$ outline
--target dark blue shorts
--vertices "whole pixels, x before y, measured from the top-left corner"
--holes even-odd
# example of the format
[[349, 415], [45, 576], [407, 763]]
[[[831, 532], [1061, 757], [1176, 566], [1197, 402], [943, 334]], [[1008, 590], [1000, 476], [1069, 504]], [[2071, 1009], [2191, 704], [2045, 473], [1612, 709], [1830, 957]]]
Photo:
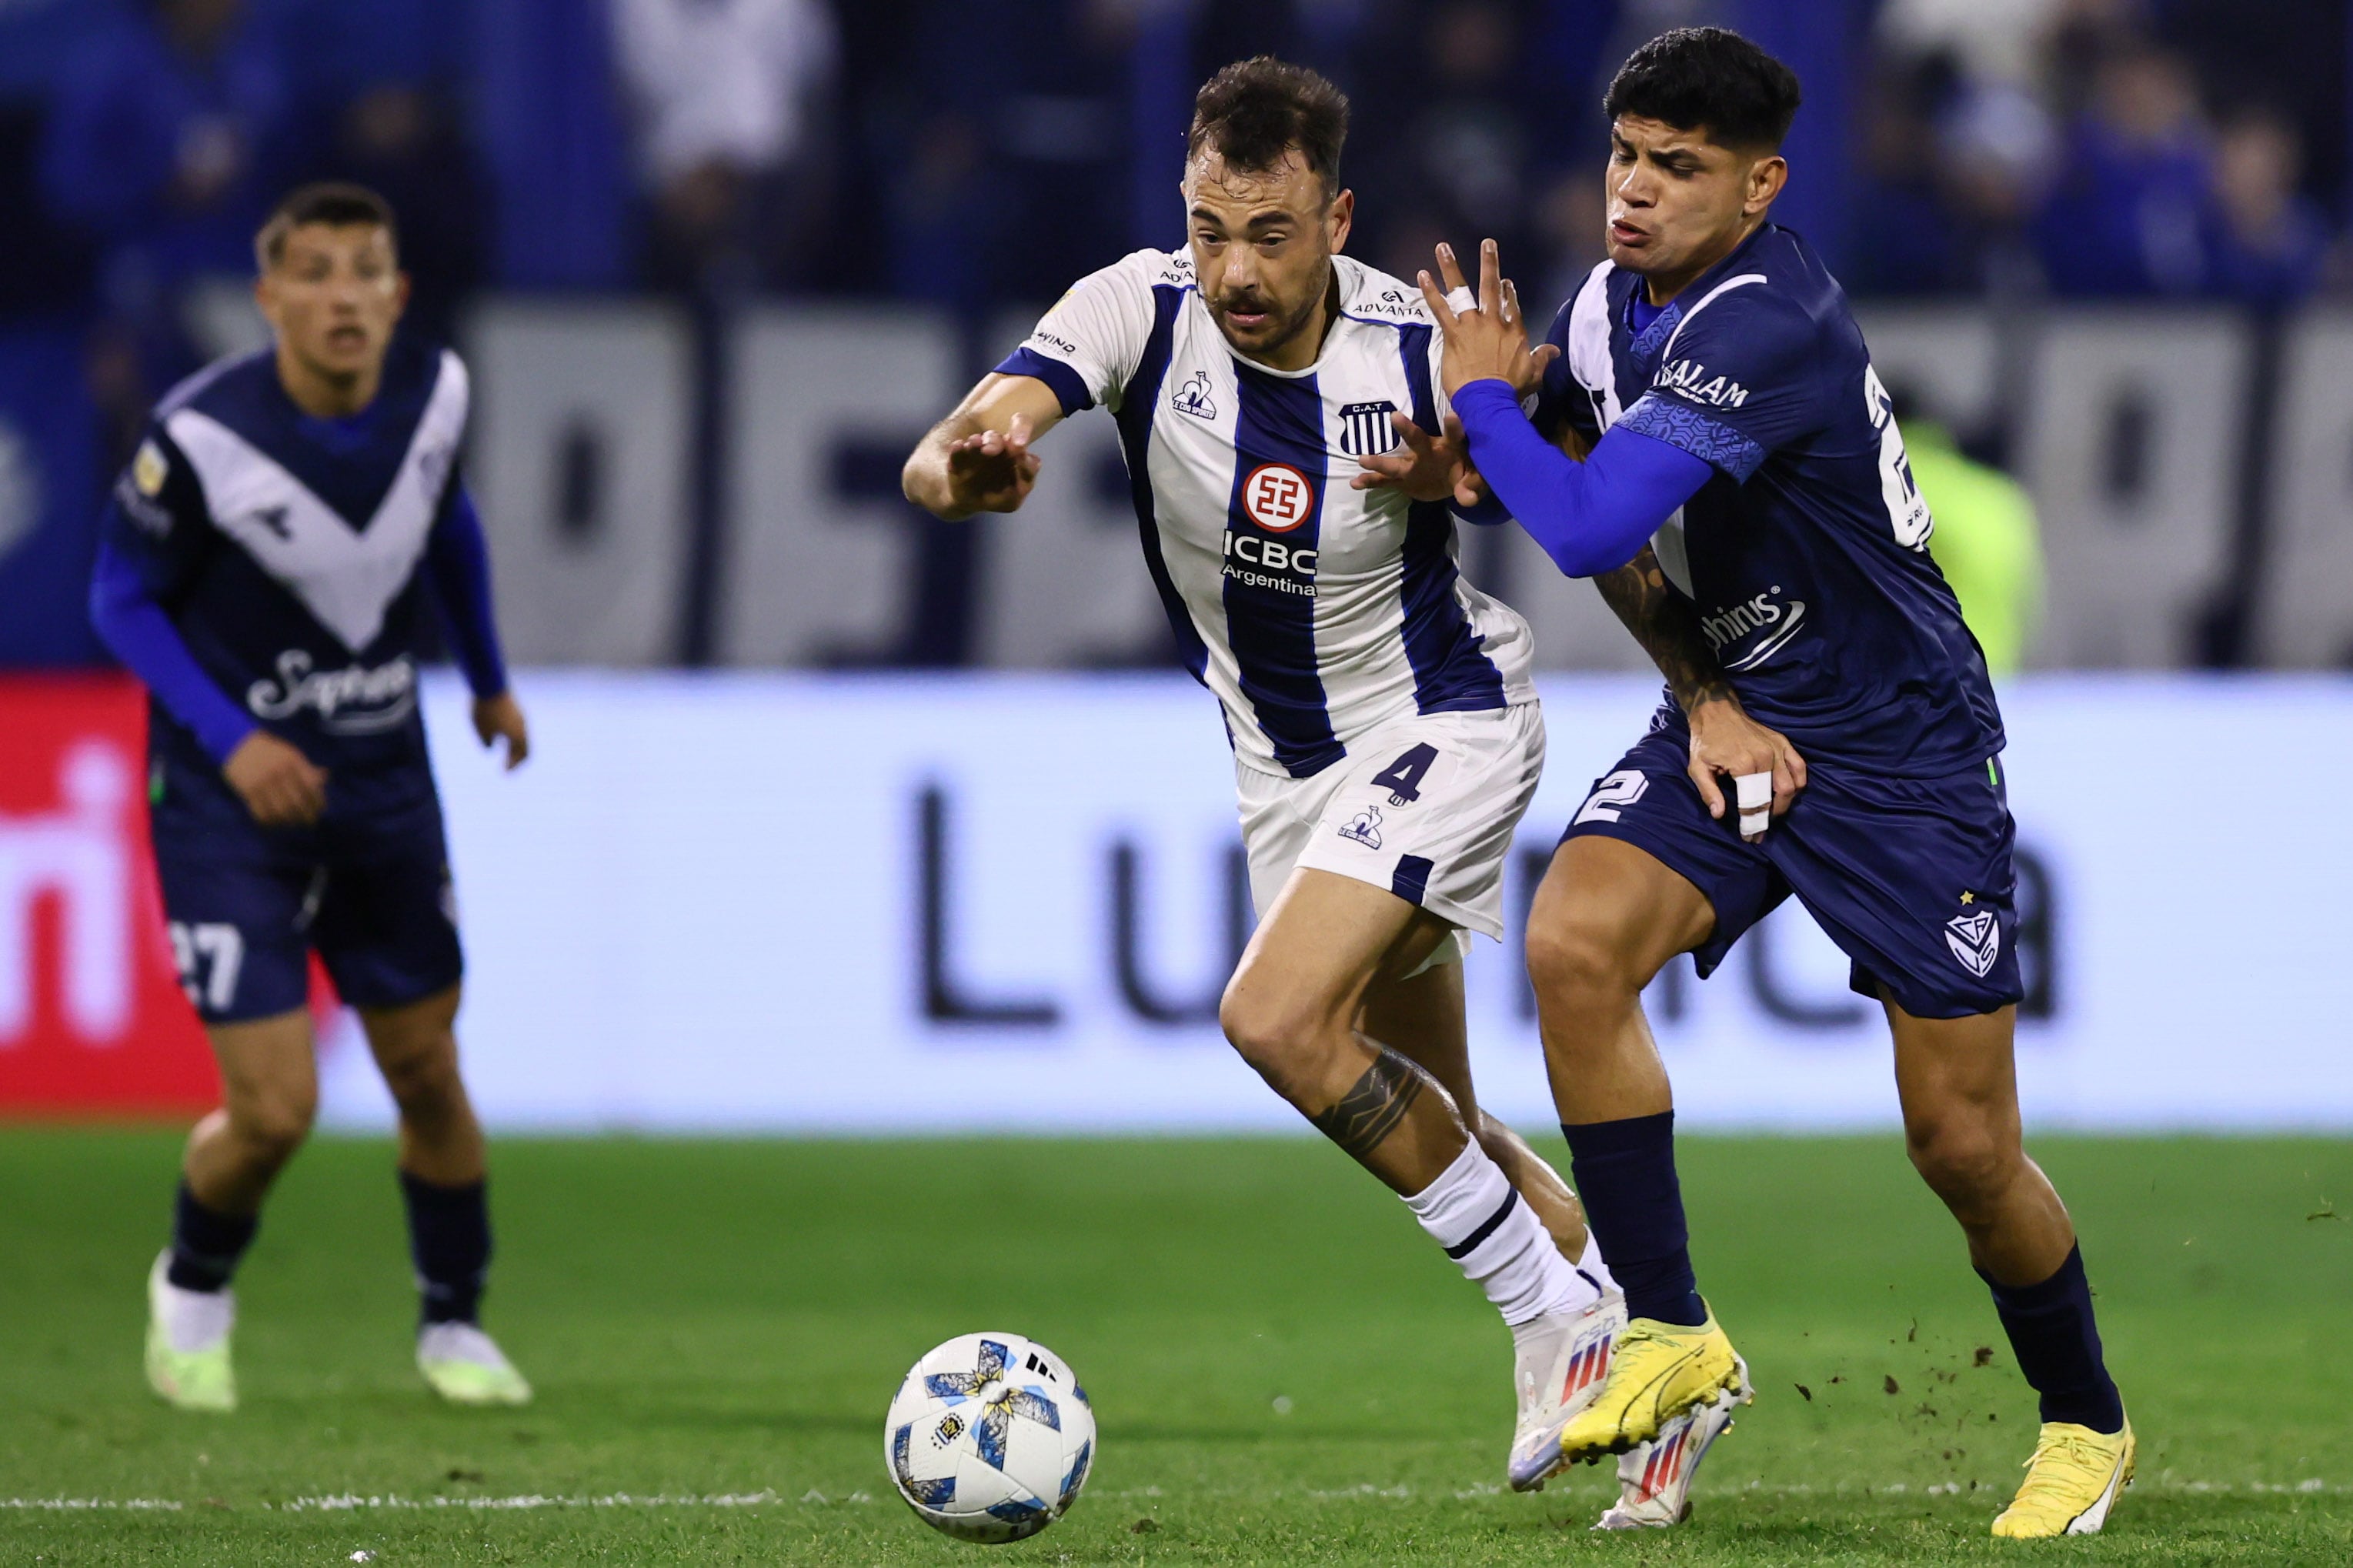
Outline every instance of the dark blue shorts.
[[2014, 830], [1998, 766], [1993, 761], [1959, 773], [1922, 780], [1879, 776], [1809, 760], [1809, 785], [1757, 846], [1740, 839], [1729, 801], [1725, 820], [1713, 819], [1687, 773], [1688, 737], [1663, 729], [1643, 739], [1595, 786], [1563, 838], [1596, 834], [1634, 844], [1689, 880], [1711, 901], [1717, 921], [1710, 937], [1694, 954], [1699, 975], [1708, 975], [1744, 932], [1793, 893], [1851, 961], [1852, 988], [1875, 1000], [1884, 990], [1905, 1013], [1929, 1019], [1991, 1013], [2023, 997], [2015, 944]]
[[308, 953], [317, 952], [343, 1000], [357, 1006], [396, 1006], [424, 998], [458, 983], [463, 969], [441, 813], [427, 773], [418, 786], [376, 792], [363, 811], [336, 802], [337, 781], [330, 779], [330, 812], [318, 825], [303, 829], [262, 829], [216, 771], [158, 755], [151, 785], [151, 826], [168, 930], [182, 984], [207, 1026], [273, 1016], [303, 1006], [308, 996]]

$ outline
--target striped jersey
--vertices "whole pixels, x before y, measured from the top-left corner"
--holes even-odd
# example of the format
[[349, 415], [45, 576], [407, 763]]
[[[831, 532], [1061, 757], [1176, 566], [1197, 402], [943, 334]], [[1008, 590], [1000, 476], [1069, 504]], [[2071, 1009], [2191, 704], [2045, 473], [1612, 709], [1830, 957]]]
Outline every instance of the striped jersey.
[[1274, 371], [1230, 348], [1197, 290], [1190, 254], [1142, 250], [1081, 280], [998, 370], [1046, 382], [1068, 416], [1102, 403], [1118, 420], [1145, 554], [1187, 668], [1219, 698], [1237, 756], [1261, 770], [1307, 777], [1345, 756], [1353, 741], [1405, 715], [1496, 710], [1533, 700], [1531, 632], [1520, 616], [1461, 577], [1452, 510], [1445, 502], [1414, 503], [1394, 489], [1356, 491], [1356, 458], [1398, 446], [1389, 414], [1403, 411], [1424, 429], [1437, 429], [1448, 409], [1437, 373], [1440, 342], [1417, 289], [1342, 256], [1334, 258], [1342, 306], [1314, 363], [1299, 372]]

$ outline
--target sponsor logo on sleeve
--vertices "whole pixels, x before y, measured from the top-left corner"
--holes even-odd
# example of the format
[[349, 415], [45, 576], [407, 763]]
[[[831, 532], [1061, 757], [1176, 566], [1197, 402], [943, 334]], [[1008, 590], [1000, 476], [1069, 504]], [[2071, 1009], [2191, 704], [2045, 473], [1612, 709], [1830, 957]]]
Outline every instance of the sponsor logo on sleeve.
[[1689, 401], [1717, 407], [1742, 407], [1750, 394], [1747, 388], [1725, 376], [1710, 374], [1704, 365], [1687, 357], [1662, 367], [1652, 384], [1658, 389], [1673, 392]]
[[1382, 814], [1378, 805], [1367, 805], [1337, 829], [1339, 836], [1373, 849], [1378, 850], [1382, 845], [1381, 823]]

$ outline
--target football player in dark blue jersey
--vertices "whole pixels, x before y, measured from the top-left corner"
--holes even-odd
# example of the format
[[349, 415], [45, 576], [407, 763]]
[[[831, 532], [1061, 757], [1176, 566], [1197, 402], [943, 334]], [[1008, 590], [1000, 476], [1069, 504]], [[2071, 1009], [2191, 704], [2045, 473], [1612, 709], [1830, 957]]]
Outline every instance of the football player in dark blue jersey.
[[160, 1395], [184, 1409], [234, 1409], [231, 1279], [272, 1180], [309, 1131], [318, 1093], [306, 976], [314, 952], [359, 1018], [399, 1112], [398, 1171], [423, 1300], [417, 1360], [430, 1387], [462, 1405], [521, 1405], [531, 1391], [477, 1321], [490, 1250], [482, 1132], [459, 1075], [453, 1028], [462, 966], [442, 822], [417, 703], [418, 668], [438, 608], [474, 695], [473, 723], [485, 746], [503, 737], [510, 769], [528, 755], [528, 733], [499, 654], [481, 526], [456, 471], [468, 406], [468, 376], [457, 355], [395, 334], [407, 293], [389, 207], [361, 187], [320, 184], [290, 195], [258, 236], [259, 301], [274, 331], [272, 348], [211, 365], [162, 401], [105, 513], [90, 605], [100, 636], [150, 689], [151, 823], [169, 939], [222, 1072], [223, 1106], [198, 1123], [187, 1145], [172, 1240], [151, 1271], [147, 1374]]
[[[1476, 300], [1458, 314], [1426, 273], [1423, 288], [1447, 334], [1443, 372], [1477, 474], [1568, 574], [1590, 575], [1670, 678], [1670, 694], [1648, 734], [1594, 787], [1559, 847], [1529, 920], [1528, 950], [1552, 1082], [1591, 1225], [1628, 1295], [1630, 1317], [1601, 1396], [1563, 1434], [1563, 1464], [1655, 1439], [1664, 1426], [1697, 1420], [1701, 1447], [1746, 1391], [1745, 1370], [1696, 1291], [1672, 1157], [1671, 1089], [1640, 1006], [1640, 993], [1672, 956], [1692, 952], [1704, 975], [1745, 930], [1793, 893], [1852, 961], [1852, 986], [1885, 1006], [1911, 1160], [1959, 1221], [2044, 1421], [2026, 1480], [1993, 1531], [2024, 1536], [2096, 1531], [2132, 1471], [2135, 1440], [2104, 1361], [2073, 1224], [2052, 1185], [2022, 1149], [2012, 1049], [2020, 987], [2001, 722], [1981, 656], [1928, 549], [1930, 530], [1888, 402], [1841, 289], [1805, 242], [1767, 216], [1788, 173], [1778, 149], [1799, 102], [1788, 68], [1737, 34], [1704, 27], [1670, 32], [1634, 53], [1609, 86], [1609, 251], [1535, 351], [1490, 241]], [[1584, 458], [1574, 462], [1523, 414], [1522, 395], [1541, 389], [1537, 418]], [[1443, 282], [1462, 288], [1451, 254], [1440, 255]]]

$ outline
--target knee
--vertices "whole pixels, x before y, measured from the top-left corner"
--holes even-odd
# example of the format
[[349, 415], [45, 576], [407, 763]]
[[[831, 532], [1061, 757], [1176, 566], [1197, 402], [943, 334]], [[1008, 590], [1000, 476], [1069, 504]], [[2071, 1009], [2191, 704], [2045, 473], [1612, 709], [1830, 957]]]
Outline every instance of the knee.
[[2021, 1152], [2014, 1144], [1996, 1135], [1992, 1129], [1973, 1119], [1950, 1117], [1927, 1125], [1907, 1127], [1907, 1152], [1915, 1169], [1931, 1188], [1950, 1205], [1968, 1207], [1994, 1198], [2006, 1187], [2021, 1161]]
[[1633, 997], [1641, 989], [1628, 960], [1607, 931], [1593, 923], [1567, 921], [1530, 927], [1526, 936], [1526, 958], [1530, 977], [1540, 1001], [1574, 1007]]
[[388, 1091], [405, 1116], [430, 1116], [448, 1109], [462, 1094], [462, 1081], [459, 1074], [455, 1037], [446, 1031], [412, 1049], [385, 1058], [380, 1064]]
[[1238, 984], [1229, 985], [1220, 1001], [1219, 1022], [1227, 1038], [1242, 1058], [1277, 1090], [1290, 1096], [1315, 1076], [1313, 1070], [1319, 1032], [1314, 1019], [1295, 1005], [1261, 991], [1248, 991]]
[[316, 1086], [304, 1085], [287, 1087], [248, 1096], [228, 1107], [228, 1121], [231, 1131], [253, 1159], [273, 1170], [290, 1158], [306, 1138], [316, 1114]]

